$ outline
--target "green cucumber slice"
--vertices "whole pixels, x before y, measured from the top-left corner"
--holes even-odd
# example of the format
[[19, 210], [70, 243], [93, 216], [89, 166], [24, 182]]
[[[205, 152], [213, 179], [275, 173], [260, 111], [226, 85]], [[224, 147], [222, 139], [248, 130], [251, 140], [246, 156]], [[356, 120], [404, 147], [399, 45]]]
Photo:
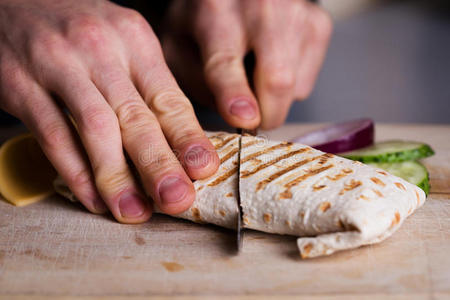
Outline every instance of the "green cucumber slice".
[[434, 153], [433, 149], [428, 145], [423, 143], [410, 141], [393, 140], [391, 141], [380, 142], [371, 146], [356, 150], [339, 154], [340, 155], [347, 158], [360, 161], [365, 163], [374, 162], [397, 162], [421, 159], [433, 155]]
[[420, 163], [416, 161], [403, 161], [405, 162], [385, 163], [369, 163], [367, 164], [384, 170], [391, 174], [399, 177], [411, 183], [416, 185], [422, 189], [423, 189], [427, 196], [430, 190], [429, 177], [428, 172], [425, 166]]

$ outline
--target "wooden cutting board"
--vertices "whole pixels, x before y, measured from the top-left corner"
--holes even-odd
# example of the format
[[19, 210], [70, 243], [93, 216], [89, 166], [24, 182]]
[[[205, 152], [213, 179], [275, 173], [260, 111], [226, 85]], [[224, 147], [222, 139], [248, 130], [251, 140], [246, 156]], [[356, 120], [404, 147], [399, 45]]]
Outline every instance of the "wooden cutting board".
[[[215, 226], [199, 225], [165, 216], [154, 216], [149, 223], [138, 225], [119, 225], [111, 217], [91, 215], [81, 207], [56, 196], [24, 208], [18, 208], [0, 200], [0, 299], [49, 299], [63, 295], [72, 295], [64, 298], [102, 299], [141, 298], [175, 296], [186, 299], [232, 296], [245, 299], [256, 299], [263, 295], [275, 298], [318, 299], [450, 299], [450, 126], [414, 125], [377, 125], [377, 139], [403, 138], [428, 142], [436, 151], [436, 155], [424, 161], [431, 173], [432, 189], [425, 205], [405, 221], [404, 225], [390, 238], [382, 243], [315, 259], [301, 260], [293, 237], [274, 235], [251, 231], [246, 232], [243, 250], [238, 256], [233, 255], [235, 233]], [[290, 125], [266, 134], [273, 139], [289, 139], [319, 125]]]

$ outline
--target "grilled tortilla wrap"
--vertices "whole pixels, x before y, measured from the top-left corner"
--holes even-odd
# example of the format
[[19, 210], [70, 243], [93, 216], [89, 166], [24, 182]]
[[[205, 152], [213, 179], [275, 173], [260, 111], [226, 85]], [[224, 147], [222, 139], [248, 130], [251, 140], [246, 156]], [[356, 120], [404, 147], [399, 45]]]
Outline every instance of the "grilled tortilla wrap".
[[[360, 246], [379, 242], [390, 236], [401, 225], [405, 218], [425, 202], [425, 194], [421, 189], [382, 170], [319, 151], [308, 146], [286, 142], [269, 141], [250, 136], [242, 136], [241, 163], [241, 173], [238, 178], [238, 146], [239, 136], [235, 134], [208, 132], [208, 136], [218, 152], [221, 162], [218, 172], [211, 177], [193, 182], [198, 195], [192, 206], [187, 212], [174, 216], [202, 223], [210, 223], [229, 228], [234, 228], [238, 211], [236, 195], [240, 192], [243, 215], [244, 227], [265, 232], [299, 236], [297, 242], [300, 253], [303, 258], [327, 255], [339, 250], [355, 248]], [[58, 191], [69, 197], [66, 188], [61, 181], [55, 185]], [[240, 191], [237, 190], [237, 180], [240, 180]]]

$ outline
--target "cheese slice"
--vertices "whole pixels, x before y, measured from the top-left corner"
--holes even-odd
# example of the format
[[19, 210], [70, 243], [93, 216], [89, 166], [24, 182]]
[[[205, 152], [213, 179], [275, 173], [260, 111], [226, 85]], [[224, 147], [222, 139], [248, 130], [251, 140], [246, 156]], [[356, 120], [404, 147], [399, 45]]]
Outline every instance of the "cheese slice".
[[33, 138], [31, 134], [27, 133], [13, 138], [4, 143], [0, 149], [0, 192], [5, 199], [16, 206], [24, 206], [41, 200], [54, 193], [53, 182], [57, 175], [55, 170], [45, 156], [36, 140]]

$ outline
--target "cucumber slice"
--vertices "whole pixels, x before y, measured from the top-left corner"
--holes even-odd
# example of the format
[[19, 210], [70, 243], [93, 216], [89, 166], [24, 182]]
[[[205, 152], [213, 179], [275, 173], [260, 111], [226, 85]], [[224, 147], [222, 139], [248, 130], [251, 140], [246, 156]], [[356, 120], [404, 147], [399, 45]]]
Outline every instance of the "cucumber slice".
[[423, 189], [427, 196], [430, 190], [429, 177], [428, 172], [425, 166], [420, 163], [416, 161], [403, 161], [405, 162], [385, 163], [367, 163], [369, 165], [382, 169], [411, 183], [416, 185], [422, 189]]
[[340, 155], [347, 158], [360, 161], [365, 163], [374, 162], [398, 162], [411, 160], [415, 160], [430, 156], [434, 154], [433, 148], [426, 144], [417, 142], [396, 140], [380, 142], [371, 146], [353, 151], [342, 153]]

